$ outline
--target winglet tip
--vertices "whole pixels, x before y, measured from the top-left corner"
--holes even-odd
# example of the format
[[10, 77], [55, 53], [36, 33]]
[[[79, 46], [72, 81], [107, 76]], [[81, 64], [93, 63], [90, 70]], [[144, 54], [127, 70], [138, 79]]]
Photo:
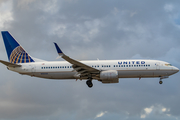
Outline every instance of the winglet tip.
[[60, 56], [64, 55], [62, 51], [57, 44], [57, 43], [54, 42], [55, 46], [57, 51]]

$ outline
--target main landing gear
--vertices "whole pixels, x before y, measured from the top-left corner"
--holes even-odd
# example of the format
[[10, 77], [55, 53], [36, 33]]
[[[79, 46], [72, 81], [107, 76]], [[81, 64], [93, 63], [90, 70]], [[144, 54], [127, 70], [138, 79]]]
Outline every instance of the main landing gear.
[[86, 85], [87, 84], [89, 88], [93, 87], [92, 79], [90, 79], [86, 81]]
[[162, 84], [164, 82], [161, 80], [160, 79], [159, 84]]

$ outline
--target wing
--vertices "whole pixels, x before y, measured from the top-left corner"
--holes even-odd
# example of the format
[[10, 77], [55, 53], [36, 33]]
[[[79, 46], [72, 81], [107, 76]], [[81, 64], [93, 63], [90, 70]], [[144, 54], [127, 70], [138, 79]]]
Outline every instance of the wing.
[[91, 77], [95, 78], [98, 77], [98, 76], [100, 72], [100, 70], [96, 69], [81, 62], [73, 59], [69, 57], [64, 54], [56, 43], [54, 43], [57, 51], [59, 55], [60, 56], [67, 61], [72, 64], [73, 69], [76, 70], [81, 78], [91, 78], [89, 77], [93, 78]]
[[1, 60], [0, 61], [1, 63], [9, 67], [21, 67], [21, 65], [16, 64], [8, 62]]

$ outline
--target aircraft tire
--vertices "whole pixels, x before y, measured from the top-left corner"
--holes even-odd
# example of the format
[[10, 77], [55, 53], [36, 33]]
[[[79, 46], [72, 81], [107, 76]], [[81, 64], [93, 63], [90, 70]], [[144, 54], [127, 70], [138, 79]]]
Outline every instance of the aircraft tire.
[[87, 84], [89, 88], [93, 87], [93, 85], [92, 80], [87, 80], [86, 83]]
[[162, 84], [163, 82], [164, 81], [159, 81], [159, 84]]

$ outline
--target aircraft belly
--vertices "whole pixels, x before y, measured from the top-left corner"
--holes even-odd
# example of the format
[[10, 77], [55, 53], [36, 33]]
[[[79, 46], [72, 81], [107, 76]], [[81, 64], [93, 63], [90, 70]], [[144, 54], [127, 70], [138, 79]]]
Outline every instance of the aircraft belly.
[[171, 71], [167, 70], [123, 70], [125, 71], [121, 70], [119, 71], [118, 72], [118, 77], [121, 78], [131, 78], [136, 77], [134, 78], [143, 77], [156, 77], [167, 76], [171, 75]]
[[34, 76], [43, 78], [54, 79], [74, 79], [74, 76], [75, 72], [52, 72], [48, 73], [35, 73]]

